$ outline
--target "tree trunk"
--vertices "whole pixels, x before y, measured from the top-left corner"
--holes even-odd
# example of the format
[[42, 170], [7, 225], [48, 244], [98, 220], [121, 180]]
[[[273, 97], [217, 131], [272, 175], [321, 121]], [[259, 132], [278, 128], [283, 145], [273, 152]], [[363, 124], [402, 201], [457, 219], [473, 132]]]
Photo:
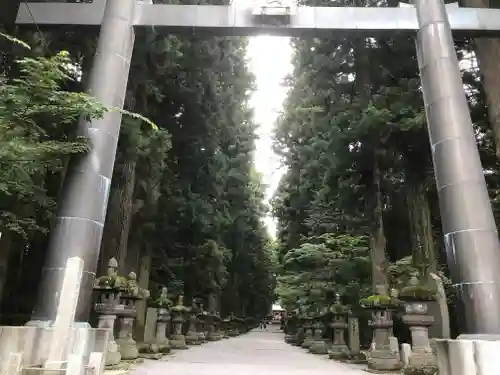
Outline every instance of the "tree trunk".
[[428, 276], [430, 272], [436, 272], [438, 267], [431, 219], [431, 212], [428, 198], [424, 189], [420, 186], [418, 187], [410, 187], [407, 194], [408, 209], [412, 236], [412, 253], [414, 265], [419, 268], [422, 274]]
[[0, 242], [0, 303], [3, 297], [7, 279], [9, 261], [12, 253], [12, 235], [8, 231], [4, 231], [1, 235]]
[[[138, 300], [136, 307], [137, 311], [137, 315], [134, 327], [134, 338], [138, 341], [144, 341], [144, 335], [146, 322], [147, 304], [147, 300]], [[151, 263], [151, 254], [145, 251], [145, 254], [142, 255], [140, 259], [140, 266], [138, 274], [138, 281], [139, 287], [148, 290], [149, 288], [150, 275]]]
[[110, 201], [107, 212], [103, 236], [100, 259], [100, 273], [105, 274], [108, 262], [111, 257], [116, 257], [119, 264], [119, 272], [123, 274], [127, 268], [127, 247], [131, 221], [132, 217], [133, 196], [136, 177], [136, 160], [133, 161], [127, 161], [122, 164], [117, 164], [114, 169], [118, 169], [114, 175], [115, 188], [111, 189]]
[[[373, 226], [372, 235], [370, 240], [370, 244], [372, 267], [372, 286], [374, 294], [389, 295], [389, 285], [387, 269], [386, 242], [383, 219], [383, 204], [381, 186], [381, 175], [377, 145], [375, 145], [373, 155], [373, 187], [374, 191]], [[367, 104], [371, 93], [370, 61], [368, 56], [365, 38], [358, 38], [354, 43], [354, 49], [356, 64], [355, 91], [365, 104]]]
[[[475, 52], [483, 78], [483, 82], [486, 95], [489, 119], [492, 127], [495, 143], [497, 158], [500, 158], [500, 67], [499, 63], [500, 59], [500, 38], [485, 38], [474, 38]], [[490, 7], [490, 0], [463, 0], [464, 7], [486, 8]]]
[[374, 228], [373, 235], [371, 239], [372, 280], [374, 294], [388, 295], [389, 291], [389, 287], [387, 269], [386, 242], [383, 219], [383, 207], [381, 187], [381, 177], [380, 168], [378, 162], [378, 158], [375, 152], [374, 158], [373, 175], [373, 182], [375, 190], [375, 205], [373, 213], [374, 223]]

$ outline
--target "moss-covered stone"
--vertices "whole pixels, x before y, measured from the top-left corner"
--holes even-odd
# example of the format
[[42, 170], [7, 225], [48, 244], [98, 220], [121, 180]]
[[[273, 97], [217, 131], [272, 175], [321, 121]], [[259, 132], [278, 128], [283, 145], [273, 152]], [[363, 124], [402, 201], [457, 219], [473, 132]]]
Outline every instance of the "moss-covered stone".
[[369, 309], [378, 308], [394, 308], [398, 307], [403, 303], [399, 299], [386, 295], [372, 295], [367, 297], [360, 300], [359, 302], [361, 307]]
[[329, 311], [331, 313], [335, 315], [347, 315], [349, 312], [350, 311], [349, 306], [341, 304], [334, 304], [330, 306]]
[[418, 367], [409, 366], [404, 369], [403, 374], [406, 375], [437, 375], [439, 374], [439, 370], [436, 366], [432, 366]]
[[435, 300], [437, 295], [437, 291], [429, 286], [423, 285], [410, 285], [401, 289], [399, 297], [401, 300], [410, 301], [431, 301]]
[[353, 364], [366, 364], [368, 361], [365, 353], [352, 354], [348, 352], [340, 352], [336, 353], [330, 352], [329, 355], [330, 359], [334, 359], [343, 362]]

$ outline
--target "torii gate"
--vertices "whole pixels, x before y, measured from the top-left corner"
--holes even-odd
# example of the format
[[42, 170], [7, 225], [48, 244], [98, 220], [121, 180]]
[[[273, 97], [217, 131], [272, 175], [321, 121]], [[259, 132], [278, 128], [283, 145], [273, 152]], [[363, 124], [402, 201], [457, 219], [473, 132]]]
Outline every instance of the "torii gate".
[[[195, 29], [228, 35], [251, 34], [264, 32], [288, 36], [325, 35], [337, 32], [370, 36], [398, 31], [416, 35], [420, 71], [446, 245], [453, 282], [462, 300], [462, 313], [467, 334], [500, 334], [500, 244], [476, 144], [452, 38], [451, 30], [476, 36], [500, 33], [500, 10], [461, 8], [455, 4], [444, 7], [443, 0], [414, 0], [414, 6], [387, 8], [298, 7], [290, 0], [263, 0], [252, 9], [235, 6], [158, 5], [134, 0], [95, 0], [94, 3], [21, 3], [17, 18], [17, 24], [72, 25], [92, 25], [101, 27], [96, 55], [90, 77], [89, 92], [105, 105], [123, 108], [136, 27], [156, 26], [172, 33]], [[53, 316], [55, 307], [46, 294], [51, 295], [59, 286], [61, 271], [70, 257], [81, 257], [85, 263], [78, 318], [85, 319], [90, 303], [90, 297], [100, 246], [121, 120], [121, 113], [109, 112], [100, 120], [79, 123], [80, 134], [90, 138], [93, 150], [76, 164], [75, 170], [68, 179], [55, 230], [52, 235], [48, 262], [44, 268], [44, 279], [38, 305], [38, 313]]]

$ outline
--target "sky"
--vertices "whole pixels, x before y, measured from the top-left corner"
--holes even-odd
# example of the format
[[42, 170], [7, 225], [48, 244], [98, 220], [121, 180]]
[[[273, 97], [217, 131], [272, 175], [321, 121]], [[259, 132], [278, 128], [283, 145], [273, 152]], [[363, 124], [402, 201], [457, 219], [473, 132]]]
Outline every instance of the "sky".
[[[292, 71], [291, 59], [292, 55], [292, 50], [290, 46], [290, 38], [262, 35], [250, 37], [247, 53], [250, 71], [256, 76], [256, 89], [252, 97], [251, 104], [254, 109], [254, 119], [258, 126], [257, 134], [259, 138], [256, 143], [256, 147], [254, 159], [256, 170], [263, 174], [263, 183], [266, 189], [266, 204], [271, 199], [285, 170], [281, 165], [278, 156], [272, 152], [272, 135], [275, 122], [287, 93], [286, 89], [281, 86], [282, 79]], [[269, 215], [264, 219], [271, 236], [276, 237], [276, 221]]]

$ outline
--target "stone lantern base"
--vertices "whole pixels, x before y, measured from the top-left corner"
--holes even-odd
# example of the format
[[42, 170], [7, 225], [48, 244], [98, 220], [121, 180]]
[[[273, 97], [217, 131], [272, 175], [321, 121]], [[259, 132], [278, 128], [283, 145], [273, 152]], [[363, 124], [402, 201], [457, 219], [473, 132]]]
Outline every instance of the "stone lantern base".
[[310, 336], [306, 337], [305, 336], [303, 343], [302, 341], [301, 347], [305, 349], [309, 349], [313, 344], [314, 342], [314, 338]]
[[287, 334], [285, 337], [285, 342], [291, 344], [295, 345], [296, 343], [297, 338], [297, 334]]
[[200, 344], [202, 344], [207, 342], [205, 334], [203, 331], [201, 331], [197, 333], [198, 335], [198, 342], [199, 340]]
[[190, 331], [186, 334], [185, 338], [186, 344], [189, 345], [201, 345], [200, 337], [199, 336], [198, 332]]
[[237, 327], [232, 327], [228, 332], [228, 336], [231, 337], [235, 337], [239, 336], [240, 333], [239, 332]]
[[333, 345], [328, 352], [329, 358], [334, 360], [339, 359], [346, 358], [349, 354], [349, 350], [347, 346], [348, 345], [342, 344], [344, 345]]
[[368, 359], [368, 368], [372, 370], [383, 371], [393, 371], [400, 370], [402, 367], [401, 361], [399, 353], [391, 351], [389, 347], [386, 348], [376, 349], [370, 352]]
[[106, 366], [113, 366], [118, 364], [121, 360], [121, 354], [119, 350], [118, 346], [115, 341], [111, 342], [108, 345], [108, 350], [106, 354], [106, 363], [105, 361]]
[[118, 345], [122, 360], [133, 360], [138, 358], [139, 354], [136, 342], [131, 338], [120, 338], [115, 341]]
[[312, 354], [316, 354], [321, 355], [328, 354], [328, 349], [327, 345], [324, 340], [315, 340], [309, 348], [309, 350]]
[[183, 350], [188, 349], [188, 347], [186, 343], [186, 339], [184, 335], [173, 335], [170, 340], [170, 345], [172, 349]]

